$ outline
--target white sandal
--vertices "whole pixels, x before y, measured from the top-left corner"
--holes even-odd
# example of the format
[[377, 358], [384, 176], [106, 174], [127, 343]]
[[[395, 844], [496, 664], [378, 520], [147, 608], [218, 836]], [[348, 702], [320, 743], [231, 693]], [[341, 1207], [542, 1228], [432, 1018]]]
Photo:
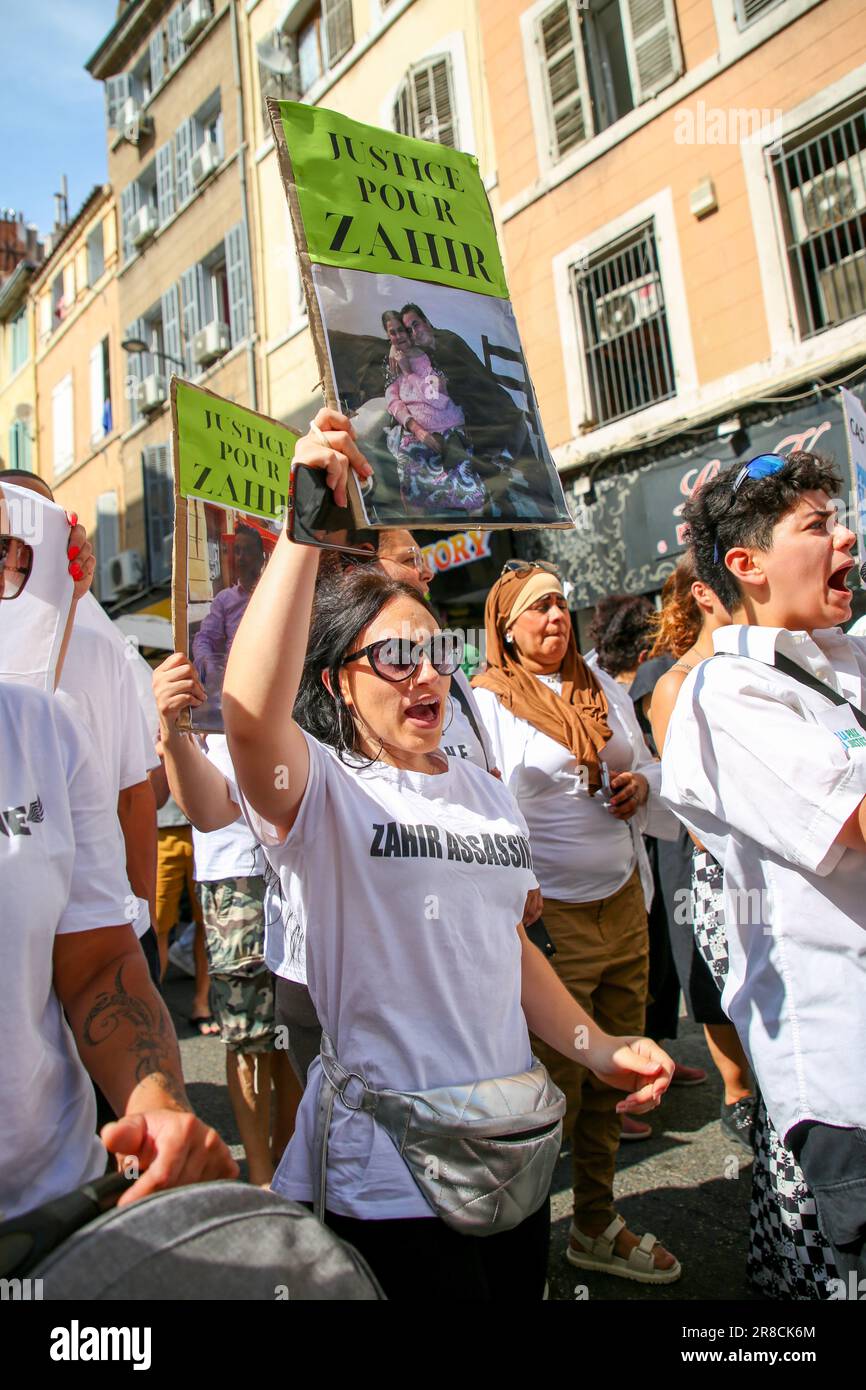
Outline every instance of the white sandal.
[[570, 1243], [566, 1250], [566, 1258], [575, 1266], [645, 1283], [662, 1284], [672, 1283], [681, 1277], [682, 1268], [678, 1260], [667, 1270], [655, 1266], [653, 1252], [660, 1241], [648, 1232], [643, 1234], [638, 1245], [631, 1250], [627, 1259], [613, 1254], [616, 1237], [626, 1224], [622, 1217], [616, 1216], [603, 1233], [595, 1239], [585, 1236], [572, 1221], [570, 1235], [581, 1247], [576, 1251]]

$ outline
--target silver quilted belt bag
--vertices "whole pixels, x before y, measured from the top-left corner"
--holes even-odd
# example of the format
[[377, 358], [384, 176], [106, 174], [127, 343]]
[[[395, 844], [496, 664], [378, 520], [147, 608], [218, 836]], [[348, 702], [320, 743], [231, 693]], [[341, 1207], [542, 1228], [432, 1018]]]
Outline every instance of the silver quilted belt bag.
[[325, 1212], [328, 1135], [333, 1107], [337, 1095], [348, 1109], [368, 1112], [391, 1138], [433, 1212], [448, 1225], [466, 1234], [487, 1235], [511, 1229], [537, 1210], [546, 1199], [561, 1145], [565, 1098], [539, 1062], [522, 1074], [417, 1092], [370, 1089], [362, 1077], [341, 1067], [331, 1039], [323, 1032], [321, 1050], [322, 1073], [314, 1144], [314, 1210], [321, 1220]]

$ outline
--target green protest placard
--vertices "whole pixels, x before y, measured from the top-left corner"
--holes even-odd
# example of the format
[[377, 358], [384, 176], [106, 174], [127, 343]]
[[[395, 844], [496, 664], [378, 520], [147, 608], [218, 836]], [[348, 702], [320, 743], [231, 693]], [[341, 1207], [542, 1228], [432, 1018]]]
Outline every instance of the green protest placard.
[[559, 478], [546, 441], [504, 274], [493, 217], [475, 157], [441, 144], [369, 126], [319, 106], [267, 99], [326, 402], [351, 419], [358, 444], [374, 471], [364, 496], [350, 477], [350, 500], [358, 526], [375, 528], [417, 526], [440, 529], [572, 526]]
[[173, 399], [177, 422], [175, 454], [178, 462], [178, 484], [181, 494], [241, 510], [246, 513], [276, 519], [284, 513], [291, 460], [298, 436], [283, 426], [253, 411], [176, 379], [173, 383]]
[[300, 103], [279, 102], [280, 117], [291, 157], [310, 258], [316, 263], [412, 278], [503, 298], [508, 294], [491, 211], [475, 156], [359, 123], [336, 112]]
[[222, 686], [231, 645], [247, 605], [279, 536], [285, 514], [290, 468], [297, 436], [274, 420], [175, 378], [171, 385], [175, 511], [173, 554], [172, 613], [175, 649], [189, 658], [206, 693], [206, 702], [188, 710], [182, 725], [202, 733], [222, 731]]

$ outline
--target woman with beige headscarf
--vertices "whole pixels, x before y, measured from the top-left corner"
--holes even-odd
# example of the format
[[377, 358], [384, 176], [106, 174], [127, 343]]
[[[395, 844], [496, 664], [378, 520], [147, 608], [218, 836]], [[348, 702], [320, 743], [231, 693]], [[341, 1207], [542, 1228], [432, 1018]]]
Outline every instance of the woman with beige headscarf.
[[[644, 1026], [648, 973], [647, 909], [653, 889], [641, 831], [672, 837], [676, 824], [657, 798], [660, 768], [645, 744], [627, 694], [606, 673], [590, 669], [577, 650], [561, 581], [552, 567], [512, 561], [489, 593], [485, 611], [487, 671], [473, 681], [479, 709], [493, 744], [496, 761], [529, 826], [535, 871], [544, 896], [544, 924], [556, 950], [551, 962], [575, 999], [606, 1029], [639, 1034]], [[647, 1283], [671, 1283], [681, 1274], [681, 1264], [648, 1233], [638, 1239], [614, 1211], [612, 1187], [620, 1130], [615, 1091], [597, 1082], [579, 1062], [581, 1039], [577, 1037], [573, 1064], [534, 1038], [534, 1049], [569, 1098], [565, 1130], [573, 1135], [574, 1212], [567, 1257], [575, 1265]]]

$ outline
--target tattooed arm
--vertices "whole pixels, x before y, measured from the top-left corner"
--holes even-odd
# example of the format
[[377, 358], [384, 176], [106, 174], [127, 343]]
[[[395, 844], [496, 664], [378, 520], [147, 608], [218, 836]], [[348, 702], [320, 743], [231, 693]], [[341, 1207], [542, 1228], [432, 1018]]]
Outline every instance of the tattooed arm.
[[236, 1176], [238, 1170], [218, 1135], [194, 1117], [185, 1091], [177, 1041], [167, 1008], [152, 983], [145, 959], [130, 925], [59, 935], [54, 942], [54, 986], [69, 1021], [82, 1062], [122, 1120], [103, 1129], [102, 1138], [110, 1152], [136, 1157], [142, 1175], [122, 1198], [122, 1204], [162, 1188], [211, 1178]]

